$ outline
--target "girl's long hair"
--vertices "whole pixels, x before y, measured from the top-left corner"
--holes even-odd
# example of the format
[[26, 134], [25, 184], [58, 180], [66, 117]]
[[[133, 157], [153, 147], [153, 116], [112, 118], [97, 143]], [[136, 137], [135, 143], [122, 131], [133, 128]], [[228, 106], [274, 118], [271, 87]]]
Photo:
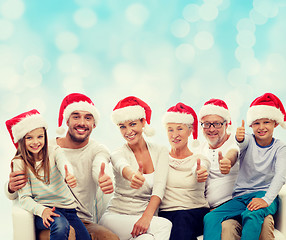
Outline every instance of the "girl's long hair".
[[[24, 162], [24, 170], [27, 177], [27, 169], [30, 169], [35, 176], [36, 178], [45, 183], [48, 184], [50, 183], [50, 168], [48, 152], [48, 146], [47, 141], [48, 143], [47, 132], [45, 128], [44, 129], [44, 136], [45, 142], [43, 147], [40, 152], [41, 154], [42, 152], [43, 159], [39, 166], [36, 167], [36, 162], [33, 156], [30, 151], [27, 150], [25, 142], [25, 137], [21, 138], [18, 142], [18, 148], [16, 154], [14, 158], [19, 158], [23, 160]], [[44, 172], [44, 178], [39, 175], [39, 171], [43, 168]]]

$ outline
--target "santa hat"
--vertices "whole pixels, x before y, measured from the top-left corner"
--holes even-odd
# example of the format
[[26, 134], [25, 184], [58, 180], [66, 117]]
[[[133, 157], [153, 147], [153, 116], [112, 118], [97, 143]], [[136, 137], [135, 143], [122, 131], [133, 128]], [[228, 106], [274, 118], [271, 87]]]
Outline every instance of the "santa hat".
[[195, 112], [191, 107], [180, 102], [173, 106], [167, 110], [163, 117], [163, 124], [172, 123], [193, 124], [193, 130], [192, 132], [194, 141], [192, 145], [195, 146], [199, 145], [197, 138], [198, 136], [198, 121], [197, 116]]
[[47, 129], [47, 123], [36, 109], [35, 109], [28, 111], [16, 116], [15, 117], [11, 119], [6, 121], [6, 126], [8, 130], [12, 140], [16, 148], [18, 148], [18, 141], [24, 137], [27, 133], [35, 129], [42, 127], [46, 129]]
[[201, 109], [199, 113], [199, 121], [201, 121], [204, 116], [211, 115], [217, 115], [223, 118], [227, 122], [229, 126], [228, 125], [227, 133], [230, 133], [231, 129], [231, 119], [229, 110], [227, 105], [223, 100], [219, 99], [210, 99], [209, 101], [205, 102], [204, 106]]
[[282, 103], [278, 97], [271, 93], [266, 93], [261, 96], [255, 99], [251, 104], [249, 110], [248, 108], [247, 117], [247, 124], [250, 126], [255, 120], [263, 118], [267, 118], [275, 121], [279, 124], [284, 128], [286, 129], [286, 117], [285, 110]]
[[78, 93], [73, 93], [68, 95], [63, 99], [63, 100], [61, 104], [59, 112], [58, 125], [57, 133], [60, 134], [64, 134], [65, 130], [62, 126], [63, 120], [67, 121], [72, 113], [75, 111], [86, 111], [92, 114], [94, 118], [95, 124], [96, 125], [98, 124], [99, 116], [99, 114], [92, 101], [90, 98], [82, 94]]
[[[151, 114], [151, 108], [145, 102], [138, 98], [133, 96], [129, 96], [119, 101], [115, 107], [114, 108], [112, 114], [112, 121], [116, 124], [122, 123], [126, 121], [139, 120], [137, 119], [145, 118], [148, 125], [150, 124]], [[154, 135], [154, 129], [149, 126], [145, 125], [143, 133], [144, 132], [147, 136], [151, 136]]]

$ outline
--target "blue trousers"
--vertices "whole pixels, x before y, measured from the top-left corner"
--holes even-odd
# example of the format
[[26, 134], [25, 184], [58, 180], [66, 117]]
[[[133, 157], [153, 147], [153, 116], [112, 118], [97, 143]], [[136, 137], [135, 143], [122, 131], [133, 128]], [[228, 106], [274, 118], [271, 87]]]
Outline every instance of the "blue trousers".
[[76, 237], [76, 239], [85, 240], [91, 240], [91, 238], [87, 230], [82, 222], [78, 217], [75, 209], [70, 209], [56, 208], [55, 213], [59, 214], [61, 216], [59, 217], [53, 217], [54, 221], [55, 222], [50, 222], [50, 227], [46, 228], [43, 223], [43, 219], [41, 217], [37, 216], [35, 217], [35, 221], [36, 229], [38, 230], [42, 230], [49, 229], [50, 231], [50, 240], [68, 240], [70, 225], [75, 229]]
[[278, 197], [274, 200], [270, 206], [256, 210], [252, 211], [248, 210], [247, 207], [248, 203], [254, 198], [261, 198], [265, 196], [265, 191], [258, 191], [260, 192], [251, 193], [236, 197], [229, 201], [207, 214], [204, 218], [204, 240], [221, 240], [221, 233], [222, 229], [221, 224], [223, 221], [228, 219], [233, 218], [241, 217], [242, 223], [242, 233], [241, 240], [258, 240], [260, 235], [262, 225], [265, 217], [270, 214], [272, 215], [275, 214], [278, 208]]
[[197, 240], [197, 236], [198, 236], [202, 235], [203, 231], [203, 219], [205, 215], [209, 212], [209, 208], [198, 208], [194, 209], [185, 210], [167, 211], [160, 211], [158, 215], [162, 217], [166, 218], [172, 222], [172, 228], [170, 238], [170, 240]]

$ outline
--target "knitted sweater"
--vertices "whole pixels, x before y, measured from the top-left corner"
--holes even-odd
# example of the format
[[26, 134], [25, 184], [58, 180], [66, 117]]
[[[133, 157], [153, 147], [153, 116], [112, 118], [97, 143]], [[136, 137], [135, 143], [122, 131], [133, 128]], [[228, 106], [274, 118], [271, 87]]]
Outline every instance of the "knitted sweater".
[[[96, 216], [95, 207], [96, 192], [99, 189], [98, 180], [101, 164], [103, 161], [105, 164], [105, 169], [108, 175], [108, 166], [110, 159], [110, 155], [108, 149], [103, 145], [98, 143], [94, 140], [90, 139], [88, 144], [83, 147], [78, 149], [74, 149], [62, 148], [64, 152], [66, 157], [73, 168], [74, 175], [77, 179], [77, 187], [71, 189], [72, 192], [77, 202], [77, 215], [81, 220], [94, 221]], [[56, 139], [53, 139], [50, 143], [56, 145]]]

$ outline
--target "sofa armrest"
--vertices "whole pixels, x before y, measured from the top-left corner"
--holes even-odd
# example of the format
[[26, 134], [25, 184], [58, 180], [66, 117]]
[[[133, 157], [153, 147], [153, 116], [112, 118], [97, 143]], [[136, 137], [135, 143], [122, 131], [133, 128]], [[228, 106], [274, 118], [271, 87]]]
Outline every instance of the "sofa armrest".
[[12, 211], [13, 231], [13, 239], [16, 240], [34, 240], [36, 239], [35, 235], [34, 216], [34, 215], [27, 211], [21, 208], [18, 204], [18, 200], [13, 200]]
[[280, 200], [281, 200], [280, 203], [278, 215], [278, 219], [276, 221], [276, 227], [286, 238], [286, 185], [284, 185], [281, 190], [279, 194]]

